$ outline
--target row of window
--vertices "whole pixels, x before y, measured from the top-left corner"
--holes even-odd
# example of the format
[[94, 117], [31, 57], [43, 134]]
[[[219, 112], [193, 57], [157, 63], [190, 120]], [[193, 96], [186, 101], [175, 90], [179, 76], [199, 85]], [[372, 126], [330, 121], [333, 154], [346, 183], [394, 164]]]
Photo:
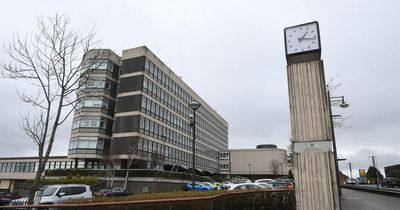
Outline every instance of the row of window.
[[112, 81], [106, 78], [89, 78], [86, 82], [84, 86], [87, 89], [104, 89], [111, 90], [111, 85]]
[[84, 98], [80, 100], [77, 104], [77, 109], [84, 107], [85, 108], [101, 108], [108, 109], [109, 105], [109, 99], [102, 97], [87, 97], [89, 98]]
[[[158, 159], [158, 161], [164, 161], [172, 163], [178, 163], [184, 165], [191, 166], [192, 160], [192, 154], [190, 153], [179, 150], [160, 143], [154, 142], [150, 140], [140, 138], [138, 146], [139, 153], [138, 155], [146, 157], [150, 157], [154, 162], [154, 159]], [[218, 163], [207, 159], [196, 156], [196, 167], [207, 170], [211, 170], [213, 171], [218, 170]]]
[[[151, 116], [155, 115], [157, 119], [161, 118], [161, 120], [167, 120], [167, 124], [172, 121], [172, 126], [185, 133], [189, 135], [191, 130], [189, 124], [184, 120], [173, 114], [156, 103], [144, 97], [142, 100], [142, 110], [148, 114], [150, 113]], [[143, 91], [156, 99], [160, 102], [166, 105], [180, 114], [187, 119], [189, 115], [189, 108], [184, 104], [177, 100], [166, 92], [160, 88], [154, 83], [150, 80], [145, 77], [144, 82]], [[211, 124], [206, 121], [200, 117], [197, 117], [196, 121], [198, 122], [197, 127], [201, 128], [211, 134], [227, 144], [227, 133], [224, 133], [217, 129]], [[203, 138], [207, 142], [211, 142], [207, 138]], [[220, 148], [225, 148], [228, 146], [220, 144], [223, 146]], [[212, 138], [212, 141], [215, 141], [215, 138]], [[159, 94], [162, 97], [158, 97]]]
[[168, 76], [154, 64], [149, 60], [146, 57], [145, 66], [145, 72], [158, 82], [161, 84], [172, 93], [180, 99], [186, 104], [190, 102], [194, 101], [194, 98], [184, 90], [172, 79]]
[[[37, 171], [39, 166], [38, 162], [0, 162], [0, 172], [35, 172]], [[74, 161], [48, 161], [45, 166], [45, 169], [67, 169], [74, 168]], [[82, 161], [80, 161], [80, 165], [82, 165]], [[83, 165], [84, 167], [84, 163], [83, 161]]]
[[220, 129], [222, 131], [227, 134], [228, 132], [228, 127], [224, 124], [212, 114], [206, 109], [202, 106], [196, 111], [198, 112], [200, 116], [203, 116], [203, 118], [208, 120], [208, 121], [213, 123], [213, 125]]
[[[145, 65], [145, 72], [155, 80], [166, 88], [169, 92], [173, 93], [176, 97], [183, 101], [185, 105], [189, 104], [191, 102], [196, 100], [182, 88], [174, 81], [170, 78], [152, 62], [146, 58]], [[200, 115], [211, 122], [213, 122], [216, 126], [222, 130], [227, 133], [228, 128], [218, 119], [206, 109], [204, 107], [200, 107], [198, 111]]]
[[220, 155], [220, 160], [229, 160], [230, 158], [230, 153], [228, 152], [221, 152]]
[[83, 65], [82, 69], [83, 71], [90, 70], [106, 70], [112, 73], [113, 71], [113, 63], [106, 59], [87, 59], [89, 60], [85, 60], [85, 62]]
[[[191, 150], [192, 146], [192, 139], [189, 137], [181, 134], [164, 126], [145, 117], [141, 116], [140, 119], [140, 133], [147, 135], [177, 146], [183, 148], [187, 150]], [[213, 158], [217, 159], [219, 153], [215, 150], [210, 148], [211, 144], [206, 146], [202, 144], [196, 143], [196, 149], [199, 154]]]
[[165, 91], [156, 84], [146, 77], [144, 77], [143, 87], [143, 91], [154, 98], [167, 106], [179, 114], [186, 118], [188, 118], [189, 114], [189, 108], [174, 97], [167, 92]]
[[103, 150], [104, 148], [104, 139], [96, 137], [77, 137], [75, 138], [71, 138], [70, 142], [69, 149], [96, 149]]
[[230, 169], [230, 164], [228, 163], [221, 163], [220, 166], [220, 170], [223, 171], [229, 171]]
[[106, 125], [107, 119], [102, 117], [87, 117], [87, 116], [85, 117], [75, 118], [72, 125], [72, 129], [83, 128], [95, 128], [106, 129]]
[[165, 123], [179, 130], [188, 135], [192, 134], [191, 133], [190, 125], [184, 120], [178, 116], [161, 106], [155, 102], [144, 96], [142, 96], [142, 98], [141, 111]]

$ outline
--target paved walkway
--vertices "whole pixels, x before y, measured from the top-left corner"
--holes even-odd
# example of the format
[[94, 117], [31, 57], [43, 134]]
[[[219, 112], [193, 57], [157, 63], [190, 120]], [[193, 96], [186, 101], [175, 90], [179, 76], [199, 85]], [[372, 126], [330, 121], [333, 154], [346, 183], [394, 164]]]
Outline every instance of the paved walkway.
[[384, 195], [381, 195], [373, 193], [359, 191], [346, 189], [341, 188], [343, 193], [341, 203], [342, 201], [342, 210], [400, 210], [400, 197], [396, 197]]

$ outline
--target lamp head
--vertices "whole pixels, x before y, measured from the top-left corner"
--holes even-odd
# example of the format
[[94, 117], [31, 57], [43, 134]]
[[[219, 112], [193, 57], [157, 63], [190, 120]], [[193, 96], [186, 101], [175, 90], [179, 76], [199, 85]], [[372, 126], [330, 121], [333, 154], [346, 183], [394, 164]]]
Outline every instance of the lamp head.
[[189, 114], [189, 117], [190, 125], [193, 126], [195, 122], [194, 115], [193, 114]]
[[346, 108], [349, 107], [349, 104], [344, 101], [340, 104], [341, 109], [342, 108]]
[[188, 106], [194, 111], [198, 109], [201, 105], [201, 104], [195, 101], [193, 101], [189, 103]]

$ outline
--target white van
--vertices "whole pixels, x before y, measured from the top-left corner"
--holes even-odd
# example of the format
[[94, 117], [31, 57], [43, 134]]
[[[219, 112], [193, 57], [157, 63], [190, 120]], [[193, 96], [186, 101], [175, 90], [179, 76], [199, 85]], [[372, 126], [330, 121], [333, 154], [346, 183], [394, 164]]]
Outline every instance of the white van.
[[67, 201], [67, 200], [85, 198], [92, 198], [92, 193], [89, 185], [77, 184], [67, 184], [63, 185], [48, 185], [42, 188], [41, 189], [42, 193], [37, 193], [36, 196], [40, 196], [42, 198], [38, 199], [35, 198], [35, 204], [58, 204]]

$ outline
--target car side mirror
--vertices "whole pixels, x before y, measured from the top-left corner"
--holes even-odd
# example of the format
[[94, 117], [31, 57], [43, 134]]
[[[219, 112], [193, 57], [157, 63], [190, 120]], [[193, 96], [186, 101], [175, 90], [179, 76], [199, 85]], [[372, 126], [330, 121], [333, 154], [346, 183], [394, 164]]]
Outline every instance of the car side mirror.
[[58, 195], [58, 197], [60, 197], [65, 196], [65, 192], [60, 192]]

